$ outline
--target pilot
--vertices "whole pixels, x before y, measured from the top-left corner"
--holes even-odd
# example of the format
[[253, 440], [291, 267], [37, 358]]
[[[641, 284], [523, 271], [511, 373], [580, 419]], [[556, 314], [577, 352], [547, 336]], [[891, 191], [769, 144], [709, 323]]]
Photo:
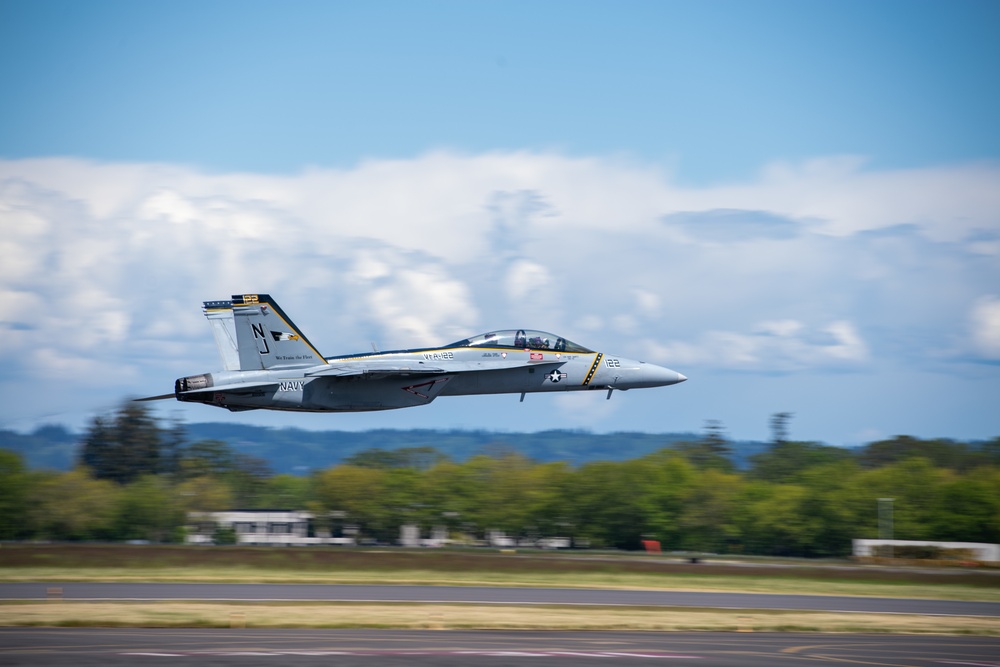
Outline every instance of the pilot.
[[515, 336], [514, 343], [514, 347], [524, 348], [527, 347], [527, 339], [526, 334], [524, 330], [518, 330]]

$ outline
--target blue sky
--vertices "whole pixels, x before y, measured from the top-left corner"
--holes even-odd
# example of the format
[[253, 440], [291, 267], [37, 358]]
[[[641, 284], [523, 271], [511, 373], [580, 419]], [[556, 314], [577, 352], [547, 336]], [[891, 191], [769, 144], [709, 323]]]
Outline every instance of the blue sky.
[[245, 291], [272, 292], [326, 354], [448, 341], [492, 328], [543, 327], [593, 347], [669, 365], [692, 378], [680, 387], [627, 394], [606, 403], [589, 396], [451, 399], [421, 409], [374, 415], [230, 415], [201, 406], [174, 407], [189, 421], [228, 419], [314, 428], [434, 427], [675, 431], [700, 429], [705, 419], [722, 419], [734, 437], [766, 438], [769, 413], [793, 411], [793, 436], [846, 444], [901, 433], [978, 439], [1000, 432], [1000, 77], [1000, 5], [994, 2], [569, 2], [529, 3], [15, 2], [0, 0], [0, 72], [6, 102], [0, 109], [0, 288], [10, 306], [3, 319], [0, 426], [22, 429], [51, 420], [78, 425], [125, 395], [161, 393], [176, 378], [218, 365], [199, 302]]
[[288, 172], [306, 165], [344, 166], [375, 157], [408, 157], [441, 147], [464, 151], [552, 149], [576, 155], [625, 153], [674, 166], [682, 178], [708, 182], [750, 176], [766, 161], [848, 153], [870, 155], [873, 166], [912, 166], [995, 157], [1000, 148], [998, 133], [989, 129], [1000, 110], [996, 76], [1000, 45], [994, 37], [1000, 9], [995, 2], [553, 2], [549, 3], [123, 2], [41, 2], [3, 2], [1, 72], [16, 104], [4, 106], [3, 150], [8, 157], [69, 154], [112, 160], [168, 161], [220, 169]]

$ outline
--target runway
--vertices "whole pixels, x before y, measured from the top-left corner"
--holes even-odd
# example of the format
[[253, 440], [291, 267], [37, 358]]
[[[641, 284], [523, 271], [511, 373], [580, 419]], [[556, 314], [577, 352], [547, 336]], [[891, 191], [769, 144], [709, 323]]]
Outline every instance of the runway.
[[854, 613], [885, 613], [1000, 617], [1000, 603], [990, 602], [802, 595], [631, 590], [482, 587], [284, 584], [102, 583], [2, 583], [0, 587], [0, 599], [36, 600], [46, 598], [54, 588], [64, 600], [217, 600], [240, 601], [321, 601], [510, 604], [533, 604], [672, 607], [822, 611]]
[[48, 667], [102, 665], [235, 665], [292, 667], [334, 664], [343, 667], [395, 665], [448, 667], [470, 665], [531, 667], [537, 665], [606, 665], [614, 667], [643, 664], [708, 667], [802, 667], [833, 663], [861, 664], [878, 667], [1000, 666], [1000, 638], [988, 637], [792, 634], [584, 632], [325, 630], [197, 630], [0, 628], [0, 664]]

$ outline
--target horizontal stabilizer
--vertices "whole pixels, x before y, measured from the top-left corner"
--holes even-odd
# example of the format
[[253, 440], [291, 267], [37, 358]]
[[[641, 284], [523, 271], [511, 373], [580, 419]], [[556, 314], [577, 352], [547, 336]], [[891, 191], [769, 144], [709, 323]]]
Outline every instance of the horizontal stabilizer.
[[133, 399], [133, 402], [141, 402], [161, 400], [172, 399], [176, 398], [174, 393], [167, 394], [156, 396]]

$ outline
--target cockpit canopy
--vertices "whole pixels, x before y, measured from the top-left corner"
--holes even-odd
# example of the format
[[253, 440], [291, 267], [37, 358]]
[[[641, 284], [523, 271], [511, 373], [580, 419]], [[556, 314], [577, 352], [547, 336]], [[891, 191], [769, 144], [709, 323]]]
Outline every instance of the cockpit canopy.
[[474, 336], [451, 344], [445, 347], [453, 348], [462, 347], [499, 347], [503, 348], [549, 350], [556, 352], [581, 353], [591, 353], [593, 351], [565, 339], [543, 331], [519, 329], [517, 330], [503, 330]]

